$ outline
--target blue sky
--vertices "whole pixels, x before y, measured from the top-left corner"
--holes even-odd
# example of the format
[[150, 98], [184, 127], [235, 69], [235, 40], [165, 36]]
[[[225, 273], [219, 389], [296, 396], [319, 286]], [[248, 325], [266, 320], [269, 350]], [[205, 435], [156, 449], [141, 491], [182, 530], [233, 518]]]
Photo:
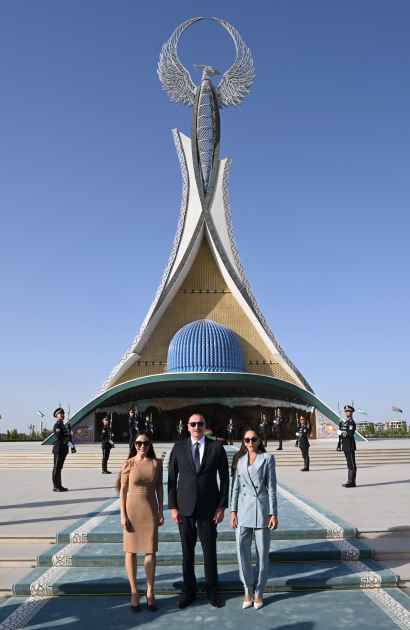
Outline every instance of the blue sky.
[[[170, 102], [157, 77], [156, 68], [161, 47], [180, 23], [194, 16], [219, 17], [233, 24], [252, 51], [256, 71], [255, 83], [241, 107], [222, 111], [221, 157], [233, 157], [229, 186], [232, 216], [239, 253], [254, 292], [271, 327], [285, 351], [309, 381], [317, 395], [333, 408], [353, 400], [375, 421], [390, 420], [392, 404], [404, 409], [403, 419], [409, 419], [409, 273], [410, 41], [408, 35], [409, 1], [357, 0], [182, 1], [4, 0], [0, 6], [0, 192], [1, 228], [0, 431], [16, 427], [24, 431], [41, 409], [49, 426], [58, 401], [75, 411], [92, 398], [137, 333], [158, 286], [173, 241], [181, 199], [181, 176], [171, 134], [173, 127], [190, 136], [191, 110]], [[218, 24], [204, 20], [182, 35], [178, 56], [199, 84], [200, 76], [192, 64], [211, 64], [223, 73], [235, 60], [233, 41]]]

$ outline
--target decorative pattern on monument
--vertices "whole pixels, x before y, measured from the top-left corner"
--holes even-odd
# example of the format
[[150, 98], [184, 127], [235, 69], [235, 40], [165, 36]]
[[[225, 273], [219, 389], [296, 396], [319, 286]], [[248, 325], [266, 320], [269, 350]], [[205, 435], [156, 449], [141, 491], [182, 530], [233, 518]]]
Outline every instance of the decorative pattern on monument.
[[[339, 539], [344, 537], [344, 531], [342, 527], [338, 525], [306, 503], [299, 499], [283, 488], [277, 485], [277, 492], [298, 507], [316, 521], [327, 529], [327, 539]], [[363, 565], [366, 569], [368, 568], [364, 565]]]
[[87, 543], [87, 534], [98, 525], [106, 518], [116, 514], [120, 508], [120, 500], [118, 499], [109, 506], [105, 508], [94, 517], [88, 520], [82, 525], [77, 528], [70, 533], [70, 543]]
[[368, 590], [364, 591], [369, 598], [373, 600], [379, 607], [384, 612], [403, 630], [410, 630], [410, 612], [405, 608], [383, 589], [379, 589], [375, 590]]
[[52, 566], [72, 566], [72, 562], [71, 559], [73, 555], [81, 549], [85, 545], [74, 543], [70, 543], [63, 548], [52, 556]]
[[167, 362], [140, 362], [140, 361], [131, 365], [122, 376], [118, 378], [115, 382], [115, 386], [137, 378], [154, 375], [167, 373]]
[[316, 419], [317, 437], [318, 439], [329, 438], [337, 438], [338, 436], [337, 434], [338, 426], [317, 409], [316, 410]]
[[223, 199], [226, 223], [232, 252], [239, 275], [252, 303], [258, 318], [262, 326], [277, 350], [281, 356], [304, 385], [309, 392], [314, 393], [307, 381], [286, 354], [276, 339], [267, 322], [251, 289], [250, 285], [239, 257], [233, 230], [230, 209], [228, 187], [229, 174], [232, 161], [232, 158], [227, 158], [225, 165], [222, 184], [223, 194]]
[[363, 562], [359, 561], [346, 561], [345, 564], [349, 566], [355, 573], [359, 575], [361, 579], [361, 583], [360, 587], [364, 589], [373, 588], [381, 588], [382, 579], [381, 575], [370, 569]]
[[68, 569], [64, 567], [58, 567], [56, 566], [49, 569], [35, 580], [30, 586], [30, 592], [32, 596], [44, 596], [52, 594], [52, 590], [53, 582], [64, 573]]
[[182, 286], [187, 292], [178, 292], [171, 302], [141, 353], [141, 360], [128, 368], [115, 384], [119, 384], [133, 379], [155, 374], [165, 373], [169, 344], [178, 330], [193, 321], [205, 318], [215, 321], [231, 329], [239, 338], [243, 348], [246, 365], [244, 371], [280, 378], [289, 382], [297, 383], [281, 365], [271, 360], [271, 352], [231, 292], [215, 293], [205, 291], [205, 287], [213, 287], [219, 291], [225, 291], [226, 284], [217, 266], [205, 237], [199, 249], [197, 256]]
[[79, 423], [75, 425], [74, 430], [74, 439], [76, 443], [83, 443], [94, 442], [95, 418], [95, 412], [93, 412], [87, 416]]
[[131, 345], [127, 351], [106, 379], [98, 392], [99, 395], [106, 390], [119, 370], [133, 353], [146, 328], [166, 283], [177, 253], [185, 222], [187, 206], [188, 191], [189, 183], [187, 167], [184, 152], [182, 147], [178, 130], [174, 129], [172, 132], [179, 160], [182, 176], [182, 197], [181, 206], [176, 233], [170, 255], [159, 286], [153, 301], [141, 327]]
[[33, 617], [50, 599], [50, 597], [29, 597], [0, 624], [0, 630], [19, 630], [25, 627], [26, 625]]

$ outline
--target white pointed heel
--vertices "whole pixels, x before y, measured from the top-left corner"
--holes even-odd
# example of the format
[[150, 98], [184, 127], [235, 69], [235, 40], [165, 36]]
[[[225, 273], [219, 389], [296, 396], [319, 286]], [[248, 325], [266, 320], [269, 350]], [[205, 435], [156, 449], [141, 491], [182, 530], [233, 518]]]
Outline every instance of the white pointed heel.
[[262, 608], [263, 606], [263, 601], [260, 603], [258, 603], [254, 602], [254, 608], [257, 610]]
[[243, 609], [246, 609], [252, 606], [252, 598], [251, 600], [247, 602], [245, 600], [243, 603]]

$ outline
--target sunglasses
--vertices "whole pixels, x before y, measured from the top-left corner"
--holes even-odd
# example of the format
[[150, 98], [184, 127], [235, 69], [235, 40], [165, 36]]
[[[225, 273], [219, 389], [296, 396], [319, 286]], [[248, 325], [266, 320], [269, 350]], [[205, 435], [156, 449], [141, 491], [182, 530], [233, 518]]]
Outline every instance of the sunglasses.
[[198, 421], [200, 422], [191, 422], [188, 424], [192, 427], [197, 427], [195, 426], [202, 427], [203, 427], [205, 423], [202, 421]]
[[250, 438], [244, 438], [244, 442], [248, 444], [251, 443], [249, 442], [255, 443], [257, 442], [259, 438], [257, 437], [254, 437]]
[[150, 444], [150, 441], [146, 440], [142, 441], [136, 441], [135, 443], [137, 447], [139, 447], [146, 446]]

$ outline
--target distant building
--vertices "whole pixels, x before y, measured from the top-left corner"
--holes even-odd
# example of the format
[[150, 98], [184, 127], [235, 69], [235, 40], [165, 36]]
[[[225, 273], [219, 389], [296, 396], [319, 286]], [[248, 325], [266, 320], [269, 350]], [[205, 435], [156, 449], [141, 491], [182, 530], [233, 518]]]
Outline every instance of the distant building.
[[379, 422], [374, 424], [375, 430], [376, 432], [380, 432], [385, 430], [385, 424], [381, 422]]
[[400, 420], [393, 420], [395, 421], [390, 421], [385, 423], [386, 429], [394, 430], [397, 430], [403, 428], [407, 431], [407, 425], [406, 421]]
[[369, 424], [371, 424], [369, 421], [365, 420], [361, 420], [355, 424], [358, 432], [361, 433], [366, 430]]

